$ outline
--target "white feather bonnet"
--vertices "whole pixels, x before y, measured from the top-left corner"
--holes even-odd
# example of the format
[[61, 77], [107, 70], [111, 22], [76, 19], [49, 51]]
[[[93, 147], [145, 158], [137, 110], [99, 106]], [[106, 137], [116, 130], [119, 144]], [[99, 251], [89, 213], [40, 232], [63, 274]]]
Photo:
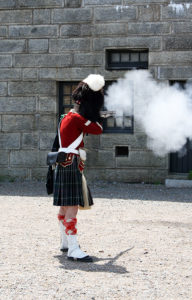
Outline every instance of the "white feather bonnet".
[[99, 91], [100, 90], [104, 87], [105, 83], [104, 77], [98, 74], [91, 74], [82, 81], [87, 84], [91, 90], [95, 91]]

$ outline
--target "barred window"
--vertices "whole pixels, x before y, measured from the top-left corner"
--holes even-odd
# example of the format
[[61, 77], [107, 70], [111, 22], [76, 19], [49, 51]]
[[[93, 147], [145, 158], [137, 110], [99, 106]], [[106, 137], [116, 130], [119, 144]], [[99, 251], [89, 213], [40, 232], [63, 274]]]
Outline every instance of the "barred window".
[[74, 102], [73, 104], [72, 95], [72, 91], [77, 87], [78, 83], [79, 82], [59, 82], [59, 119], [61, 115], [64, 114], [68, 113], [73, 106]]
[[129, 50], [123, 50], [125, 49], [119, 50], [109, 49], [107, 50], [106, 51], [106, 69], [111, 70], [119, 70], [144, 69], [148, 69], [148, 50], [144, 49], [145, 50], [139, 49], [140, 50], [135, 49]]

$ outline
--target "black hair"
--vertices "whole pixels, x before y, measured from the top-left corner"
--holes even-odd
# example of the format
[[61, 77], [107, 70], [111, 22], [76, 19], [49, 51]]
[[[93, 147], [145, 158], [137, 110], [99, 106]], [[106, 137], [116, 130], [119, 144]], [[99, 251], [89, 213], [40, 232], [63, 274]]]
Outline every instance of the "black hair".
[[72, 96], [75, 102], [79, 104], [79, 114], [83, 116], [85, 118], [93, 122], [100, 121], [101, 119], [100, 115], [100, 111], [104, 104], [104, 95], [102, 90], [96, 91], [91, 90], [87, 84], [83, 82], [80, 82], [79, 84], [72, 94]]

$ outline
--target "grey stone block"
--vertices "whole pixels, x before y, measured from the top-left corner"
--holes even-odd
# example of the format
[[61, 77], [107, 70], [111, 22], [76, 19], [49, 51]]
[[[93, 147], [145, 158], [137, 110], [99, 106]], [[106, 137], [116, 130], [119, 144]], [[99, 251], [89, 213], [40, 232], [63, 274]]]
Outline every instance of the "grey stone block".
[[20, 132], [30, 131], [34, 130], [34, 117], [30, 115], [3, 115], [2, 120], [2, 130], [5, 132], [17, 132], [22, 131]]
[[156, 168], [155, 169], [151, 169], [150, 172], [149, 183], [158, 184], [160, 183], [163, 184], [165, 183], [165, 178], [167, 177], [168, 173], [168, 169], [164, 169]]
[[[71, 70], [73, 69], [68, 69], [68, 68], [64, 70], [63, 68], [41, 68], [39, 71], [39, 78], [45, 80], [43, 79], [56, 80], [65, 80], [64, 75], [65, 77], [66, 71], [69, 75], [69, 71], [67, 70]], [[69, 78], [67, 75], [66, 77], [69, 79]]]
[[166, 67], [161, 66], [163, 67], [158, 67], [158, 79], [162, 79], [167, 80], [165, 79], [172, 80], [176, 80], [191, 79], [192, 77], [192, 67], [178, 66], [179, 67], [172, 66], [174, 67]]
[[[46, 79], [59, 80], [63, 81], [64, 80], [69, 81], [69, 77], [70, 79], [71, 80], [77, 81], [81, 80], [86, 77], [91, 73], [96, 72], [94, 71], [96, 70], [91, 67], [86, 67], [82, 68], [78, 67], [80, 68], [41, 68], [39, 71], [39, 78], [42, 79]], [[96, 73], [98, 73], [97, 71]]]
[[173, 4], [172, 6], [171, 4], [167, 6], [162, 6], [162, 20], [164, 20], [171, 19], [169, 20], [176, 19], [187, 19], [191, 20], [192, 16], [192, 8], [191, 4], [189, 7], [184, 3], [180, 3], [180, 5], [176, 6]]
[[94, 13], [94, 17], [96, 21], [121, 21], [136, 20], [137, 8], [132, 6], [122, 6], [119, 10], [117, 5], [116, 7], [102, 8], [95, 8]]
[[[9, 156], [9, 152], [4, 150], [0, 150], [0, 165], [8, 165], [8, 164], [9, 158], [8, 160]], [[0, 170], [0, 175], [2, 175], [1, 171]]]
[[192, 52], [190, 51], [164, 51], [162, 52], [150, 52], [149, 55], [149, 64], [151, 65], [170, 64], [174, 65], [177, 64], [186, 64], [191, 63], [192, 59]]
[[61, 26], [60, 35], [62, 36], [71, 37], [76, 36], [80, 36], [81, 29], [81, 25], [77, 24], [72, 24], [74, 25], [65, 25]]
[[146, 149], [146, 136], [143, 134], [105, 134], [105, 133], [101, 135], [100, 140], [100, 148], [103, 149], [110, 148], [115, 154], [115, 146], [128, 146], [129, 149]]
[[121, 4], [122, 1], [120, 0], [84, 0], [84, 5], [94, 5], [92, 6], [99, 5], [104, 5], [117, 4]]
[[26, 68], [24, 69], [23, 70], [23, 80], [27, 80], [31, 79], [36, 80], [38, 79], [38, 73], [36, 68]]
[[10, 55], [0, 55], [0, 67], [11, 67], [12, 65], [12, 56]]
[[165, 168], [166, 166], [166, 159], [164, 158], [158, 157], [153, 155], [152, 152], [148, 151], [139, 150], [135, 151], [134, 150], [129, 152], [129, 156], [127, 157], [116, 157], [116, 166], [117, 168], [134, 167], [156, 167]]
[[99, 150], [95, 151], [93, 150], [87, 153], [87, 155], [86, 166], [91, 167], [91, 166], [107, 168], [114, 168], [115, 166], [115, 159], [114, 154], [112, 151], [108, 150]]
[[0, 136], [0, 141], [1, 149], [19, 149], [20, 147], [20, 133], [11, 133], [7, 134], [5, 133], [1, 133]]
[[182, 35], [184, 36], [176, 36], [168, 37], [164, 37], [163, 42], [163, 49], [166, 50], [191, 50], [192, 48], [192, 37], [187, 35], [186, 36]]
[[28, 26], [23, 25], [19, 26], [10, 26], [9, 29], [9, 36], [12, 37], [39, 37], [56, 37], [58, 34], [58, 26], [56, 25], [38, 25]]
[[20, 53], [25, 52], [26, 48], [26, 45], [25, 40], [0, 40], [0, 52], [11, 53]]
[[21, 143], [21, 149], [38, 149], [39, 147], [39, 133], [35, 132], [31, 133], [24, 133], [22, 134]]
[[39, 115], [37, 116], [36, 117], [36, 130], [52, 132], [56, 132], [56, 122], [57, 124], [56, 116], [54, 115]]
[[154, 4], [149, 4], [151, 5], [146, 5], [142, 6], [142, 5], [137, 8], [139, 8], [138, 21], [144, 21], [142, 22], [153, 21], [159, 21], [160, 19], [160, 5]]
[[16, 4], [17, 0], [5, 0], [7, 1], [3, 0], [0, 0], [0, 9], [7, 9], [8, 8], [9, 9], [17, 7], [16, 6]]
[[81, 24], [80, 27], [80, 35], [83, 36], [92, 36], [92, 30], [93, 26], [90, 24]]
[[33, 24], [39, 24], [37, 25], [44, 24], [49, 24], [51, 20], [51, 10], [49, 9], [34, 9], [33, 12]]
[[181, 4], [181, 2], [184, 4], [188, 4], [189, 5], [191, 1], [187, 0], [181, 0], [183, 1], [179, 0], [174, 0], [174, 3], [179, 4]]
[[106, 24], [95, 24], [93, 29], [94, 35], [98, 36], [107, 35], [111, 35], [126, 34], [127, 36], [127, 24], [121, 23], [112, 23], [108, 24], [104, 23]]
[[90, 50], [90, 40], [85, 38], [77, 38], [73, 39], [54, 39], [50, 39], [49, 47], [50, 53], [61, 53], [64, 51], [76, 50], [85, 51]]
[[72, 8], [76, 8], [81, 7], [81, 4], [82, 0], [65, 0], [65, 7]]
[[44, 8], [51, 7], [49, 8], [59, 7], [63, 7], [63, 0], [37, 0], [39, 1], [35, 0], [18, 0], [18, 6], [22, 8], [22, 7], [31, 8], [37, 8], [41, 7]]
[[8, 112], [23, 113], [32, 113], [36, 111], [36, 101], [35, 97], [1, 97], [0, 100], [0, 112], [4, 113]]
[[60, 68], [65, 66], [70, 66], [72, 62], [71, 54], [53, 55], [55, 54], [26, 54], [22, 55], [15, 55], [15, 66], [18, 67], [56, 67]]
[[149, 64], [149, 68], [148, 66], [149, 71], [153, 78], [157, 78], [157, 70], [158, 70], [157, 66], [154, 66]]
[[93, 49], [97, 51], [102, 50], [105, 48], [113, 47], [135, 48], [148, 48], [151, 50], [156, 50], [161, 49], [161, 38], [159, 37], [127, 37], [129, 38], [123, 37], [119, 37], [115, 38], [95, 38], [93, 41]]
[[180, 33], [192, 33], [192, 23], [190, 22], [175, 22], [172, 24], [173, 28], [173, 32], [177, 34]]
[[134, 182], [132, 183], [150, 182], [151, 178], [150, 173], [150, 169], [145, 169], [139, 168], [133, 169], [135, 168], [123, 169], [117, 169], [109, 168], [105, 169], [101, 168], [87, 168], [85, 172], [87, 177], [90, 182], [96, 180], [105, 180], [111, 182], [115, 181], [118, 182]]
[[[124, 77], [125, 74], [125, 70], [112, 70], [114, 71], [104, 69], [104, 66], [100, 67], [101, 66], [97, 66], [94, 68], [94, 72], [98, 74], [102, 74], [107, 81], [109, 80], [109, 81], [113, 80], [117, 80], [117, 78]], [[128, 48], [126, 47], [120, 47], [123, 48]], [[105, 50], [103, 48], [102, 52], [103, 51]], [[103, 52], [103, 54], [104, 56], [104, 52]]]
[[25, 94], [32, 95], [36, 94], [49, 95], [55, 95], [56, 93], [56, 83], [52, 81], [47, 81], [29, 82], [26, 81], [22, 82], [14, 82], [8, 83], [8, 89], [9, 95], [13, 96], [20, 95], [27, 95]]
[[128, 23], [128, 28], [127, 33], [130, 34], [145, 35], [143, 34], [150, 35], [159, 35], [166, 34], [170, 32], [170, 26], [172, 26], [168, 23]]
[[0, 11], [0, 24], [4, 24], [2, 25], [9, 24], [14, 24], [12, 23], [19, 24], [31, 24], [32, 22], [32, 11], [30, 10], [6, 10], [8, 11], [2, 10], [4, 11]]
[[167, 0], [124, 0], [124, 4], [127, 5], [135, 3], [135, 4], [142, 5], [146, 5], [147, 8], [149, 4], [154, 3], [163, 4], [163, 3], [167, 4]]
[[171, 188], [192, 188], [192, 180], [183, 180], [179, 179], [181, 180], [173, 179], [166, 179], [165, 183], [166, 187]]
[[56, 135], [56, 133], [41, 133], [40, 136], [40, 148], [41, 150], [45, 149], [46, 150], [51, 151], [52, 146], [54, 141], [54, 139]]
[[44, 180], [44, 182], [47, 174], [47, 165], [46, 167], [36, 168], [32, 168], [31, 171], [31, 176], [32, 180]]
[[92, 32], [92, 26], [89, 24], [71, 24], [69, 25], [65, 25], [61, 26], [61, 28], [60, 35], [63, 36], [69, 37], [73, 37], [78, 36], [76, 37], [83, 36], [90, 36]]
[[56, 100], [58, 100], [54, 97], [44, 97], [40, 96], [39, 99], [39, 111], [42, 112], [49, 112], [56, 113]]
[[0, 37], [6, 37], [7, 35], [7, 27], [5, 26], [0, 26]]
[[40, 53], [44, 52], [48, 52], [48, 39], [30, 39], [28, 43], [28, 46], [29, 52], [34, 53], [36, 52]]
[[39, 151], [37, 150], [22, 150], [16, 151], [18, 150], [12, 150], [10, 154], [10, 163], [13, 167], [13, 165], [26, 166], [24, 167], [30, 166], [39, 165]]
[[29, 173], [27, 168], [21, 167], [23, 168], [16, 167], [14, 166], [13, 168], [9, 167], [0, 168], [0, 176], [1, 180], [10, 181], [15, 181], [23, 179], [24, 180], [29, 179]]
[[85, 148], [89, 150], [87, 151], [90, 151], [90, 149], [99, 149], [100, 147], [100, 137], [102, 136], [98, 135], [87, 135], [89, 136], [85, 136], [84, 140]]
[[48, 150], [41, 150], [39, 153], [39, 166], [41, 166], [45, 167], [46, 165], [47, 153], [50, 151]]
[[2, 68], [4, 69], [0, 69], [0, 80], [13, 80], [11, 81], [21, 79], [21, 70], [19, 69], [15, 69], [11, 68], [7, 69], [8, 68]]
[[0, 82], [0, 96], [4, 96], [7, 95], [7, 82]]
[[76, 9], [68, 8], [70, 9], [54, 9], [53, 12], [53, 20], [52, 20], [54, 24], [57, 23], [74, 23], [83, 22], [83, 21], [87, 22], [92, 20], [92, 13], [91, 9], [86, 8]]
[[91, 53], [85, 54], [74, 54], [74, 66], [80, 65], [84, 66], [89, 65], [94, 66], [99, 65], [103, 65], [103, 59], [104, 59], [103, 55], [99, 54], [97, 54], [93, 52], [93, 53], [89, 54]]

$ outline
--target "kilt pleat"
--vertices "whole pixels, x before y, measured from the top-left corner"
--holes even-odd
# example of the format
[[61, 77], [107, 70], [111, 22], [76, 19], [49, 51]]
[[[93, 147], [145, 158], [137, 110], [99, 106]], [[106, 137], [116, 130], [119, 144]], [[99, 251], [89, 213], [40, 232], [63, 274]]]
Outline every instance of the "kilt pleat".
[[82, 206], [84, 205], [82, 187], [82, 175], [78, 168], [77, 158], [75, 155], [72, 164], [68, 166], [64, 167], [60, 165], [57, 165], [55, 170], [54, 185], [54, 198], [53, 205], [58, 206], [74, 206], [78, 205]]

